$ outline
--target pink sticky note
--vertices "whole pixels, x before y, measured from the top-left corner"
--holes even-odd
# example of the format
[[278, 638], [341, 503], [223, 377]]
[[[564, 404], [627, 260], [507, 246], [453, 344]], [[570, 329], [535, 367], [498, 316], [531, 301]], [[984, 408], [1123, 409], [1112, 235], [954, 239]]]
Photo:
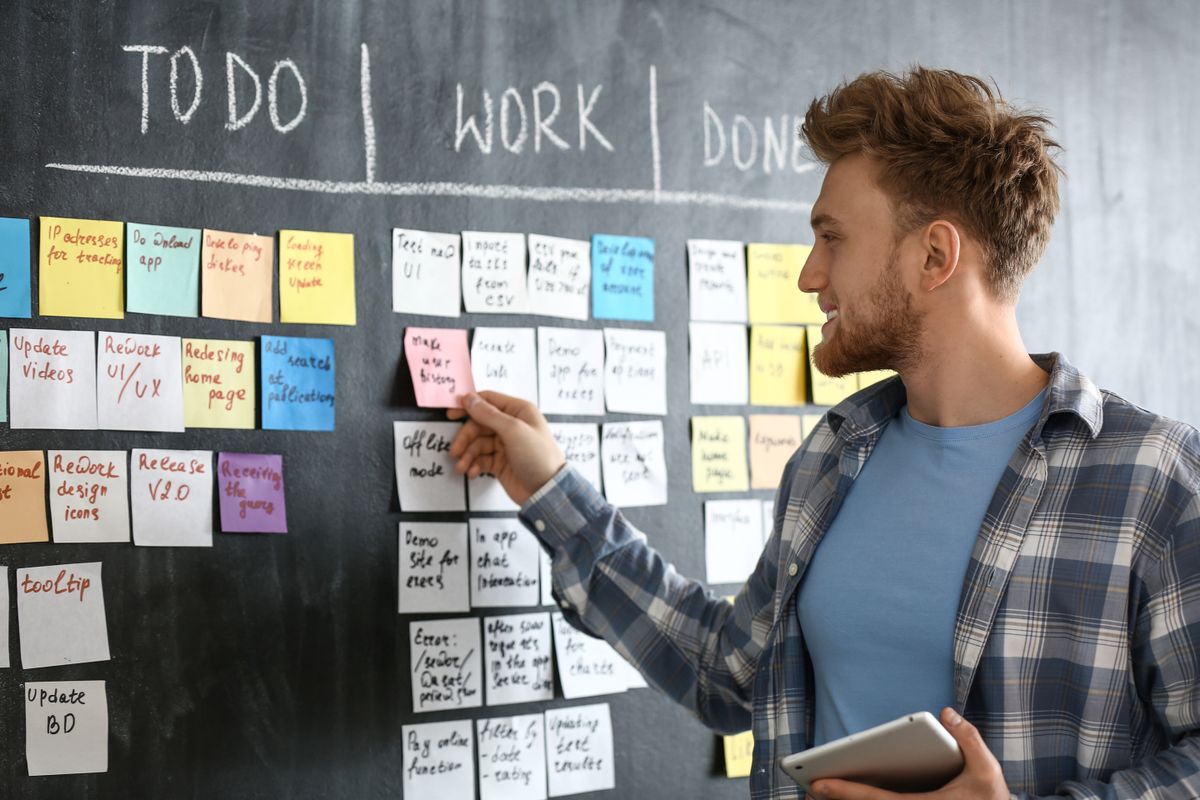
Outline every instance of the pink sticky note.
[[281, 455], [220, 452], [218, 456], [217, 484], [222, 532], [287, 533], [287, 528]]
[[466, 394], [475, 391], [468, 352], [467, 331], [463, 329], [421, 328], [410, 327], [405, 330], [404, 347], [413, 382], [417, 403], [420, 407], [447, 408], [460, 406], [460, 398]]

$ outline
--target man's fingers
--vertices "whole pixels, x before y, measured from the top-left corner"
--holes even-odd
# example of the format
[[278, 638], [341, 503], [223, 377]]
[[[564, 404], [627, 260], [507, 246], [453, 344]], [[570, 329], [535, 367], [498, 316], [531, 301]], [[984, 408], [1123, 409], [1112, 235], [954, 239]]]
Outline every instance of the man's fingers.
[[459, 473], [466, 473], [475, 459], [482, 455], [495, 453], [496, 443], [494, 436], [487, 435], [476, 438], [467, 445], [454, 466]]
[[475, 458], [470, 465], [466, 474], [470, 479], [474, 479], [485, 473], [491, 474], [495, 474], [494, 463], [496, 457], [492, 454], [484, 454]]
[[904, 796], [859, 783], [834, 779], [823, 779], [813, 783], [810, 787], [811, 792], [824, 800], [900, 800]]
[[990, 761], [994, 759], [975, 726], [964, 719], [952, 707], [945, 707], [940, 714], [942, 723], [957, 742], [963, 753], [965, 763], [969, 767], [972, 763], [982, 759]]
[[468, 420], [459, 430], [452, 441], [449, 452], [452, 457], [456, 458], [462, 454], [470, 443], [481, 436], [493, 436], [491, 429], [486, 429], [473, 420]]
[[[518, 423], [517, 418], [505, 408], [496, 405], [480, 394], [472, 393], [464, 396], [462, 403], [465, 410], [472, 420], [497, 432], [502, 435]], [[526, 403], [496, 392], [485, 392], [485, 394], [498, 398], [502, 398], [502, 406], [510, 406], [514, 403]]]

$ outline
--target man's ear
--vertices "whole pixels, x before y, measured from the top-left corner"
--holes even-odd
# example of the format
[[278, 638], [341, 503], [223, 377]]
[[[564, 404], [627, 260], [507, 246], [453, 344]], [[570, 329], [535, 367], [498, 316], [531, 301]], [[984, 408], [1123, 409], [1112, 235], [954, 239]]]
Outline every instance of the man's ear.
[[933, 291], [947, 282], [958, 268], [962, 243], [957, 225], [945, 219], [937, 219], [925, 226], [922, 232], [920, 243], [924, 256], [924, 260], [920, 273], [919, 285], [921, 290], [926, 292]]

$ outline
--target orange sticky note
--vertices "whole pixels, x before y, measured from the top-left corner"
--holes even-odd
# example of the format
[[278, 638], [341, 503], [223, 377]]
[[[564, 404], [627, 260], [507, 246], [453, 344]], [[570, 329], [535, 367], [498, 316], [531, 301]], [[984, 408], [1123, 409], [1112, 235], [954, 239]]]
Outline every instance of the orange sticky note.
[[750, 323], [775, 323], [792, 324], [823, 323], [826, 317], [820, 310], [816, 294], [801, 292], [798, 286], [799, 276], [811, 250], [810, 246], [794, 244], [772, 244], [752, 243], [747, 246], [748, 294], [749, 317]]
[[349, 325], [356, 324], [354, 257], [353, 234], [281, 230], [279, 236], [280, 313], [283, 323], [319, 323]]
[[756, 489], [774, 489], [778, 486], [786, 463], [802, 442], [801, 416], [793, 414], [749, 415], [750, 445], [750, 487]]
[[806, 399], [806, 373], [805, 328], [798, 326], [778, 326], [756, 325], [751, 330], [750, 369], [750, 401], [752, 405], [791, 406], [804, 406]]
[[186, 428], [220, 428], [251, 429], [255, 427], [256, 415], [256, 388], [255, 343], [251, 341], [197, 339], [182, 339], [182, 349], [184, 424]]
[[119, 319], [124, 318], [124, 246], [123, 223], [118, 222], [50, 217], [40, 217], [41, 239], [39, 249], [39, 311], [41, 315]]
[[0, 543], [44, 542], [49, 540], [45, 504], [45, 461], [43, 451], [0, 451]]
[[808, 362], [811, 368], [811, 381], [813, 401], [815, 405], [835, 405], [859, 390], [858, 375], [854, 373], [838, 378], [828, 376], [818, 370], [812, 360], [812, 352], [822, 341], [821, 325], [808, 325], [807, 330]]
[[203, 237], [201, 273], [202, 316], [224, 319], [268, 323], [272, 321], [271, 299], [272, 293], [273, 237], [204, 229]]
[[462, 395], [475, 391], [469, 357], [466, 330], [442, 328], [410, 328], [405, 329], [404, 350], [411, 374], [418, 407], [453, 408], [460, 407]]

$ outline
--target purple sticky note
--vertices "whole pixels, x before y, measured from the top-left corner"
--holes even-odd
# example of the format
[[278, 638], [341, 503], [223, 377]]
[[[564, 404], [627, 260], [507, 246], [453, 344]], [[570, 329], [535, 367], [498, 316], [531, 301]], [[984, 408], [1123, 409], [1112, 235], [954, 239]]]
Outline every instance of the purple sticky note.
[[220, 452], [218, 456], [217, 484], [222, 532], [248, 532], [287, 533], [287, 528], [281, 455]]

